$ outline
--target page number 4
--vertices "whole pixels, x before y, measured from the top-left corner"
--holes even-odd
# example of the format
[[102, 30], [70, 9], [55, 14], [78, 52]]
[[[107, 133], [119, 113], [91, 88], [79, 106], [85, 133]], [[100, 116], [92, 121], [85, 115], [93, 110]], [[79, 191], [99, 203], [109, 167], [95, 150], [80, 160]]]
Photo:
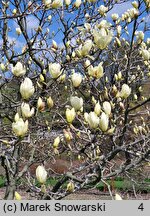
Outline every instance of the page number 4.
[[141, 203], [138, 208], [139, 210], [143, 211], [144, 209], [143, 203]]

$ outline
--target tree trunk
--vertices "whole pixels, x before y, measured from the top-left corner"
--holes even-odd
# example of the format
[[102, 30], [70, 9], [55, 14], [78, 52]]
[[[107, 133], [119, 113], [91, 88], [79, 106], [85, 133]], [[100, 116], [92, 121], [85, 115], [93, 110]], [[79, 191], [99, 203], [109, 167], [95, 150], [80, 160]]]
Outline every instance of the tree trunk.
[[8, 184], [6, 188], [5, 195], [4, 199], [7, 200], [13, 200], [14, 198], [15, 193], [16, 189], [15, 179], [11, 179], [9, 183], [8, 181]]

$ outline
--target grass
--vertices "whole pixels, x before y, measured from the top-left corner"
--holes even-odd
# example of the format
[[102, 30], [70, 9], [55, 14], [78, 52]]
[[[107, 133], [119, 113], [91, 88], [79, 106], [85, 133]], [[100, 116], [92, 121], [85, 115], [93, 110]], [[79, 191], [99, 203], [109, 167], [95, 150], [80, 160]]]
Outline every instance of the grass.
[[5, 186], [5, 178], [2, 176], [0, 176], [0, 188]]
[[[132, 182], [127, 180], [128, 179], [124, 179], [121, 177], [116, 177], [115, 181], [114, 182], [114, 188], [118, 190], [122, 190], [124, 191], [129, 190], [129, 191], [131, 190], [132, 192], [133, 188], [133, 184]], [[150, 192], [150, 179], [146, 178], [143, 182], [143, 184], [134, 185], [137, 192], [138, 191], [143, 192], [143, 191], [147, 193]], [[56, 184], [59, 179], [55, 178], [48, 178], [46, 182], [46, 186], [50, 186], [52, 187]], [[5, 185], [5, 181], [6, 181], [5, 177], [1, 176], [0, 177], [0, 188], [4, 187]], [[96, 188], [101, 191], [103, 191], [105, 186], [103, 182], [100, 182], [97, 186]], [[37, 187], [40, 187], [40, 182], [39, 184], [37, 180], [35, 183]], [[111, 185], [111, 180], [108, 180], [107, 183]], [[67, 183], [63, 185], [63, 188], [66, 187]]]
[[[125, 180], [115, 180], [114, 183], [114, 188], [118, 190], [122, 190], [124, 191], [129, 190], [133, 190], [133, 183], [131, 181]], [[141, 184], [136, 184], [134, 185], [137, 192], [138, 191], [150, 192], [150, 179], [145, 179], [143, 183]], [[102, 182], [98, 184], [97, 187], [98, 190], [103, 191], [105, 186], [104, 183], [103, 184]], [[111, 181], [109, 180], [106, 182], [111, 185]]]

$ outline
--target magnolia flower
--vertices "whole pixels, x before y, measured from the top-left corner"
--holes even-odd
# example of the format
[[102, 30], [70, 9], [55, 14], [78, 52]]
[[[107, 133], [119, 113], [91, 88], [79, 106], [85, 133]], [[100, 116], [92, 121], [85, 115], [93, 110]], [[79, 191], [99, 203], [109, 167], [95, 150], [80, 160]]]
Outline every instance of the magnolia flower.
[[142, 56], [145, 61], [148, 61], [150, 58], [150, 52], [148, 50], [144, 49], [143, 49], [141, 53], [142, 53]]
[[90, 128], [94, 129], [98, 127], [99, 121], [99, 117], [94, 113], [96, 112], [90, 112], [87, 117], [87, 121], [90, 127]]
[[138, 9], [139, 4], [138, 3], [137, 1], [134, 1], [130, 4], [132, 4], [134, 8]]
[[119, 15], [116, 13], [115, 13], [111, 15], [112, 20], [115, 21], [119, 18]]
[[79, 8], [82, 3], [82, 1], [81, 0], [77, 0], [74, 2], [74, 6], [77, 8]]
[[119, 194], [115, 194], [115, 200], [122, 200], [121, 196]]
[[16, 116], [15, 117], [15, 122], [12, 123], [12, 128], [13, 132], [17, 135], [15, 136], [22, 137], [27, 133], [28, 127], [28, 120], [27, 120], [24, 122], [22, 118], [17, 118], [20, 116], [18, 115]]
[[86, 40], [82, 48], [81, 47], [81, 51], [80, 51], [82, 56], [87, 56], [89, 53], [91, 49], [93, 44], [92, 40]]
[[103, 78], [103, 70], [102, 63], [103, 65], [102, 61], [101, 63], [98, 64], [100, 65], [93, 67], [91, 64], [88, 68], [88, 71], [89, 75], [97, 79], [101, 78], [102, 76]]
[[94, 42], [96, 43], [97, 47], [98, 47], [102, 50], [106, 48], [108, 46], [112, 39], [112, 32], [107, 30], [106, 32], [105, 28], [101, 28], [100, 30], [96, 30], [96, 29], [93, 30]]
[[71, 106], [74, 107], [75, 110], [81, 110], [81, 109], [83, 106], [83, 99], [76, 96], [73, 96], [70, 98]]
[[121, 97], [126, 99], [131, 93], [131, 89], [127, 84], [123, 84], [122, 87], [120, 94], [119, 93], [120, 97]]
[[104, 132], [107, 131], [108, 127], [109, 121], [108, 115], [103, 112], [102, 112], [99, 122], [100, 129]]
[[99, 29], [103, 28], [107, 30], [111, 25], [110, 23], [105, 20], [102, 20], [97, 26], [98, 30]]
[[54, 0], [52, 3], [52, 8], [55, 8], [56, 9], [62, 6], [63, 4], [62, 0]]
[[107, 101], [106, 100], [103, 104], [103, 109], [106, 114], [109, 115], [111, 114], [111, 106], [109, 102]]
[[144, 33], [141, 31], [137, 31], [139, 32], [136, 32], [137, 43], [140, 44], [144, 39]]
[[95, 112], [97, 116], [99, 116], [101, 111], [101, 107], [99, 101], [95, 104], [94, 111]]
[[48, 97], [47, 100], [47, 104], [49, 108], [52, 108], [54, 105], [54, 103], [51, 97]]
[[21, 76], [25, 75], [26, 71], [25, 66], [24, 68], [21, 62], [17, 62], [17, 64], [13, 67], [12, 65], [12, 73], [16, 76], [18, 77]]
[[71, 0], [64, 0], [66, 6], [69, 6], [71, 2]]
[[22, 116], [26, 118], [29, 118], [34, 115], [34, 109], [33, 107], [30, 111], [30, 107], [28, 103], [24, 103], [24, 101], [21, 105]]
[[47, 176], [47, 172], [44, 167], [45, 166], [38, 166], [36, 169], [36, 177], [39, 182], [43, 184], [44, 183], [46, 182]]
[[76, 114], [75, 110], [73, 107], [71, 110], [67, 108], [66, 111], [66, 118], [68, 123], [72, 123], [75, 118]]
[[49, 0], [43, 0], [43, 3], [48, 10], [51, 6], [51, 2], [53, 1]]
[[94, 3], [98, 0], [86, 0], [90, 3]]
[[72, 82], [74, 87], [77, 87], [81, 84], [82, 80], [82, 75], [78, 73], [73, 73], [72, 77], [71, 78]]
[[106, 7], [103, 5], [101, 5], [98, 10], [101, 16], [102, 14], [102, 16], [108, 11], [108, 7]]
[[23, 99], [29, 99], [34, 93], [35, 89], [32, 82], [29, 78], [25, 78], [25, 80], [21, 83], [20, 88], [20, 92]]
[[58, 78], [62, 72], [61, 69], [61, 65], [58, 63], [53, 63], [49, 64], [49, 71], [53, 79], [54, 78]]

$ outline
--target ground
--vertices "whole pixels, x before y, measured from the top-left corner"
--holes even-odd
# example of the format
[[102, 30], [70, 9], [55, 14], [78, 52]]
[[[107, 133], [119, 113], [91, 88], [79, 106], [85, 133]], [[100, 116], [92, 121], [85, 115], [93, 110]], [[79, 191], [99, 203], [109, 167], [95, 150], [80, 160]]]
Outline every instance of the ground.
[[[83, 190], [79, 192], [71, 194], [64, 198], [66, 200], [111, 200], [111, 198], [108, 192], [104, 193], [105, 192], [101, 192], [95, 189], [91, 189], [89, 190]], [[128, 200], [150, 200], [150, 193], [144, 194], [138, 193], [136, 198], [133, 193], [125, 192], [116, 192], [119, 193], [122, 197], [123, 199]], [[22, 196], [22, 200], [29, 200], [34, 199], [26, 191], [22, 190], [18, 191], [21, 196]], [[5, 190], [5, 188], [0, 188], [0, 200], [2, 200], [4, 196]], [[115, 196], [115, 192], [113, 192], [114, 197]]]

